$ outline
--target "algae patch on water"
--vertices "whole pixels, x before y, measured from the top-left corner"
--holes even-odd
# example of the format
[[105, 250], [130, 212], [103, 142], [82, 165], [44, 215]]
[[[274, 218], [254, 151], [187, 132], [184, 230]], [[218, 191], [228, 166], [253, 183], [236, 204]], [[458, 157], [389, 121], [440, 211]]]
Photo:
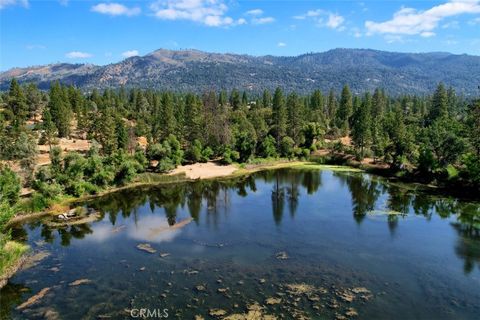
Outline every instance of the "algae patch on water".
[[313, 163], [304, 163], [306, 164], [301, 164], [292, 166], [291, 168], [293, 169], [297, 169], [318, 170], [325, 170], [337, 172], [364, 172], [364, 171], [360, 169], [347, 166], [332, 165], [328, 165]]

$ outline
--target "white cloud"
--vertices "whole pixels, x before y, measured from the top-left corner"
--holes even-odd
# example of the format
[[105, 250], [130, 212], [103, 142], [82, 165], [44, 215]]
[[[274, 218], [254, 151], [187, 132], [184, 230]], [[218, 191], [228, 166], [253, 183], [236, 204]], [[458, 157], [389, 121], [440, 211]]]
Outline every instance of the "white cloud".
[[123, 58], [124, 57], [127, 58], [135, 56], [138, 56], [139, 55], [139, 51], [137, 50], [129, 50], [122, 53]]
[[60, 5], [64, 6], [68, 6], [69, 2], [69, 0], [59, 0]]
[[366, 21], [365, 26], [369, 35], [376, 34], [409, 35], [419, 35], [423, 37], [429, 37], [435, 35], [434, 31], [443, 19], [464, 14], [480, 13], [480, 0], [451, 0], [451, 1], [438, 5], [424, 11], [419, 11], [413, 8], [403, 8], [396, 12], [391, 20], [383, 22]]
[[228, 26], [240, 25], [246, 23], [245, 19], [240, 19], [236, 20], [226, 15], [228, 9], [223, 0], [168, 0], [164, 1], [157, 1], [150, 5], [150, 9], [154, 12], [154, 16], [159, 19], [166, 20], [187, 20], [192, 21], [213, 27]]
[[246, 12], [247, 15], [258, 16], [263, 14], [263, 10], [259, 9], [252, 9], [254, 10], [250, 10]]
[[272, 23], [276, 20], [272, 17], [260, 17], [258, 18], [254, 18], [251, 20], [252, 24], [258, 25]]
[[89, 53], [77, 51], [71, 51], [73, 52], [68, 52], [66, 55], [67, 58], [74, 59], [83, 59], [92, 57], [93, 55]]
[[326, 27], [340, 31], [342, 31], [345, 29], [343, 25], [345, 21], [344, 17], [338, 14], [320, 9], [315, 10], [308, 10], [305, 14], [299, 15], [294, 16], [293, 18], [298, 20], [302, 20], [309, 19], [315, 22], [317, 26], [322, 27]]
[[0, 9], [2, 9], [8, 6], [13, 6], [17, 5], [21, 6], [25, 8], [29, 8], [29, 1], [27, 0], [0, 0]]
[[335, 29], [341, 26], [345, 20], [342, 16], [335, 14], [330, 13], [328, 17], [328, 21], [326, 22], [326, 26], [332, 29]]
[[288, 45], [286, 43], [282, 42], [278, 42], [277, 45], [279, 47], [285, 47]]
[[101, 3], [96, 5], [91, 8], [91, 11], [103, 14], [105, 14], [113, 16], [122, 16], [120, 15], [128, 16], [132, 16], [140, 14], [141, 10], [139, 7], [135, 7], [131, 8], [125, 6], [121, 4], [115, 3]]

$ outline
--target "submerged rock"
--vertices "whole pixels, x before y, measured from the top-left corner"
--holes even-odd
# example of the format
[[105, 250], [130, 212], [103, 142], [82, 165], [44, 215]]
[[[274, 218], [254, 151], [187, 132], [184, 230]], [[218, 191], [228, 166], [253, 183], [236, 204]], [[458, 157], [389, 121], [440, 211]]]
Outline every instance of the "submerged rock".
[[214, 317], [218, 317], [226, 315], [228, 313], [225, 310], [216, 308], [217, 309], [210, 309], [209, 311], [209, 315]]
[[281, 298], [277, 298], [271, 297], [269, 298], [267, 298], [265, 302], [268, 305], [273, 305], [281, 303], [282, 299]]
[[22, 266], [22, 270], [25, 270], [34, 267], [40, 263], [41, 261], [50, 256], [50, 253], [47, 251], [39, 251], [29, 256], [28, 256]]
[[163, 258], [168, 257], [166, 256], [170, 256], [170, 253], [160, 253], [160, 257]]
[[89, 279], [78, 279], [80, 280], [76, 280], [69, 284], [69, 286], [78, 286], [83, 284], [87, 284], [93, 282]]
[[282, 251], [275, 254], [276, 259], [281, 260], [285, 260], [289, 259], [289, 258], [288, 254], [284, 251]]
[[31, 297], [26, 301], [18, 306], [17, 306], [16, 310], [21, 310], [26, 308], [38, 302], [49, 292], [51, 288], [49, 287], [45, 287], [47, 288], [43, 288], [40, 292], [35, 295]]
[[293, 283], [295, 284], [288, 284], [286, 285], [287, 289], [287, 292], [294, 295], [299, 295], [304, 294], [311, 293], [315, 291], [315, 287], [314, 286], [303, 283], [297, 284]]
[[353, 308], [349, 308], [345, 314], [346, 316], [350, 317], [354, 317], [358, 316], [358, 312]]
[[150, 244], [146, 243], [142, 244], [137, 245], [137, 249], [138, 249], [152, 254], [157, 252], [156, 251], [154, 248], [152, 248]]
[[195, 287], [196, 291], [201, 292], [202, 292], [206, 291], [206, 287], [205, 286], [200, 284], [201, 285], [198, 285]]

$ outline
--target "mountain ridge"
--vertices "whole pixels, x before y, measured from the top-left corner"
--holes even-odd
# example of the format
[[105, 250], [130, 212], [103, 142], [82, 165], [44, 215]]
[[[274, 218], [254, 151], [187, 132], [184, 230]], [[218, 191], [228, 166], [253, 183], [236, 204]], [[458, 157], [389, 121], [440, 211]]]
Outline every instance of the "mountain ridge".
[[444, 52], [410, 53], [389, 52], [371, 49], [352, 49], [340, 48], [318, 53], [313, 52], [294, 56], [275, 56], [271, 55], [257, 56], [243, 54], [207, 52], [194, 49], [172, 50], [161, 48], [145, 55], [127, 58], [119, 62], [101, 66], [89, 64], [79, 64], [59, 63], [23, 68], [14, 68], [0, 73], [0, 89], [5, 90], [13, 76], [21, 82], [35, 82], [43, 89], [47, 89], [51, 81], [59, 81], [66, 84], [72, 84], [86, 90], [97, 88], [117, 88], [121, 86], [183, 91], [230, 90], [234, 88], [256, 92], [280, 86], [289, 91], [294, 90], [304, 93], [317, 89], [328, 90], [332, 88], [338, 91], [344, 84], [348, 84], [354, 92], [371, 91], [377, 87], [381, 87], [391, 94], [425, 94], [431, 92], [440, 81], [453, 87], [460, 93], [467, 95], [477, 94], [477, 87], [480, 82], [480, 56]]

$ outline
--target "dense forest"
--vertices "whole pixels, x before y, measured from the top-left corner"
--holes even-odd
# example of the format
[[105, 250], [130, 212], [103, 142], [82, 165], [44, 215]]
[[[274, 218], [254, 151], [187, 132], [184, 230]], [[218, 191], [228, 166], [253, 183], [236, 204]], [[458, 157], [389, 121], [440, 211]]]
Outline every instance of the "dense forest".
[[[347, 85], [340, 93], [315, 91], [308, 95], [302, 95], [277, 88], [273, 93], [266, 90], [262, 95], [250, 96], [237, 90], [216, 92], [210, 91], [201, 95], [133, 89], [126, 89], [84, 92], [74, 87], [53, 83], [48, 92], [38, 90], [34, 84], [21, 85], [13, 78], [8, 91], [1, 94], [0, 133], [0, 159], [7, 163], [16, 160], [20, 167], [20, 176], [4, 165], [0, 176], [1, 206], [4, 211], [12, 211], [19, 198], [19, 191], [22, 186], [34, 189], [31, 205], [35, 211], [49, 205], [50, 200], [65, 194], [76, 196], [95, 193], [106, 187], [126, 184], [141, 172], [167, 172], [181, 164], [215, 160], [225, 163], [240, 163], [251, 162], [258, 158], [306, 158], [326, 150], [333, 154], [350, 155], [359, 161], [367, 157], [385, 165], [398, 175], [408, 175], [425, 181], [479, 188], [480, 182], [480, 100], [467, 100], [457, 96], [452, 88], [446, 88], [441, 82], [431, 96], [388, 96], [380, 89], [360, 95], [352, 95]], [[87, 153], [69, 152], [64, 154], [56, 145], [63, 136], [93, 141], [92, 146]], [[37, 145], [49, 145], [50, 165], [36, 167]], [[342, 143], [341, 137], [349, 137], [350, 143]]]

